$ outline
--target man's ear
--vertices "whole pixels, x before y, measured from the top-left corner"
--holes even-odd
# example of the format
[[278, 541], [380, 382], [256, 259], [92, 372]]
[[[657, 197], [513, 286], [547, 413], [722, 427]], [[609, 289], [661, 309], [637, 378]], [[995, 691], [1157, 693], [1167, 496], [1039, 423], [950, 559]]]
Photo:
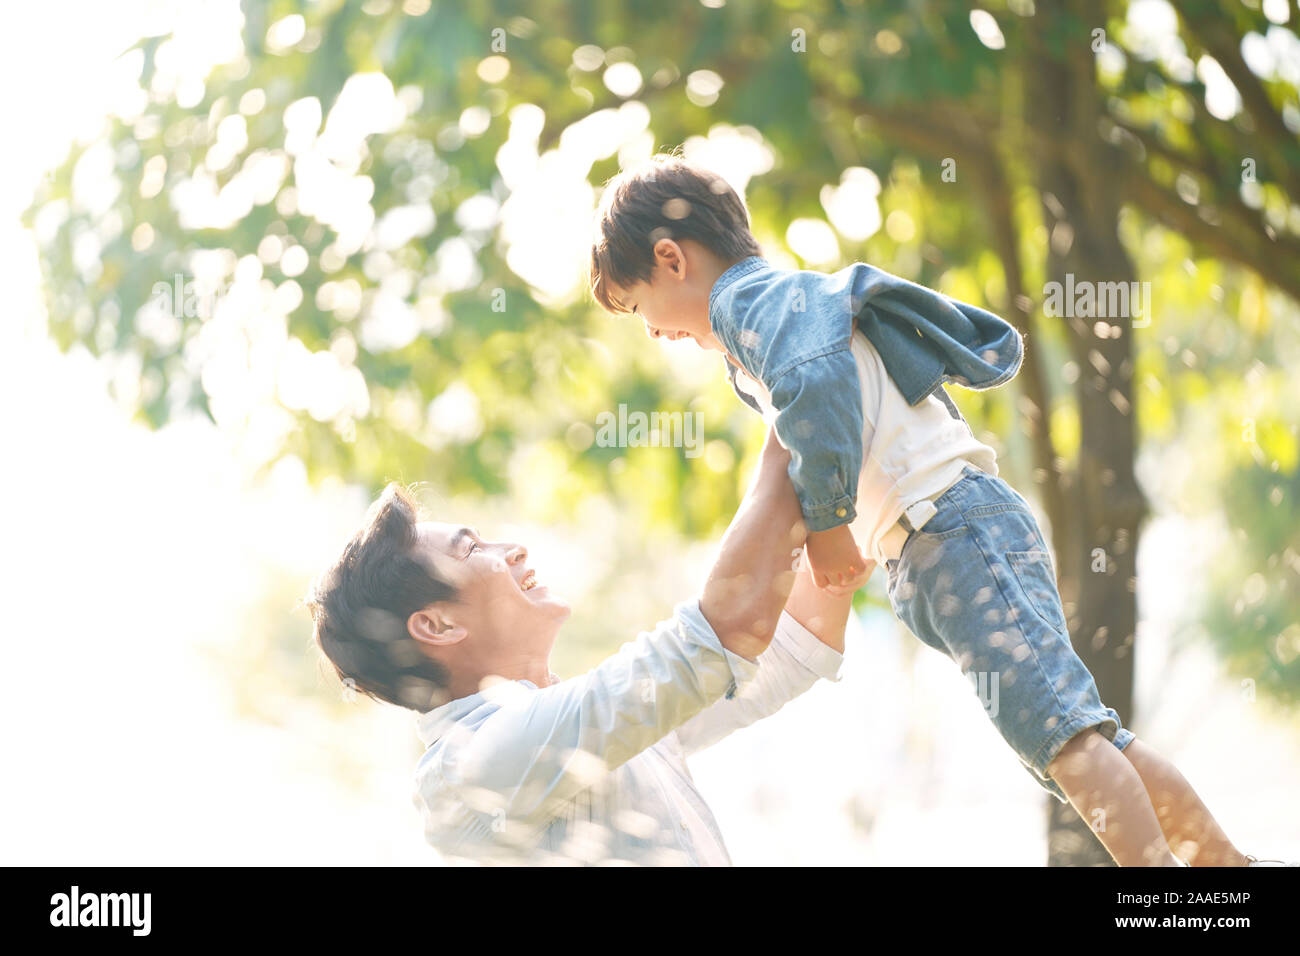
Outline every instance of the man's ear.
[[410, 615], [407, 621], [407, 630], [411, 637], [418, 642], [433, 647], [443, 647], [462, 642], [469, 633], [466, 628], [455, 623], [444, 604], [435, 603]]

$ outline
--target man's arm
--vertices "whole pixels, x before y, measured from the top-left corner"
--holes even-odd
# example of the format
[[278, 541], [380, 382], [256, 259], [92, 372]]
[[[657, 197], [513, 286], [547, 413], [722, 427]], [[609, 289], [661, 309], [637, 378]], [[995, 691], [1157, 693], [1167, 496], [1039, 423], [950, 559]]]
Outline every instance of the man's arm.
[[820, 678], [838, 682], [843, 658], [845, 629], [852, 605], [852, 594], [836, 596], [817, 587], [809, 569], [799, 574], [778, 624], [773, 642], [760, 657], [757, 677], [746, 685], [735, 697], [717, 702], [677, 729], [676, 738], [685, 753], [690, 754], [713, 744], [735, 731], [774, 714], [786, 703], [810, 689]]
[[[800, 624], [827, 646], [842, 654], [844, 650], [844, 639], [847, 622], [852, 610], [852, 594], [842, 595], [831, 594], [817, 587], [809, 568], [805, 567], [798, 577], [786, 606], [786, 611]], [[873, 561], [870, 570], [875, 570]]]
[[699, 601], [679, 604], [673, 618], [639, 637], [585, 675], [544, 688], [508, 695], [496, 710], [462, 740], [448, 745], [439, 766], [444, 783], [461, 792], [467, 804], [503, 809], [512, 818], [544, 817], [609, 770], [617, 767], [754, 678], [759, 668], [755, 660], [768, 646], [795, 579], [789, 555], [805, 539], [797, 501], [787, 476], [788, 454], [770, 433], [749, 491], [723, 539], [717, 559]]
[[791, 560], [792, 553], [806, 541], [806, 527], [801, 516], [798, 500], [788, 476], [790, 453], [779, 442], [774, 430], [770, 428], [748, 493], [723, 539], [720, 552], [700, 597], [700, 610], [726, 649], [754, 661], [770, 644], [778, 618], [788, 599], [796, 576]]

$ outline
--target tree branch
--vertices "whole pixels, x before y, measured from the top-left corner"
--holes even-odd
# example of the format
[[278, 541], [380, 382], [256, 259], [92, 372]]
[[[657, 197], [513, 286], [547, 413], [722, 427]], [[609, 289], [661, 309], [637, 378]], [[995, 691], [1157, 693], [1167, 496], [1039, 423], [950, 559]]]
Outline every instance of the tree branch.
[[1240, 52], [1240, 37], [1234, 32], [1223, 32], [1224, 13], [1217, 5], [1196, 1], [1175, 6], [1179, 17], [1190, 35], [1218, 62], [1239, 93], [1244, 107], [1262, 134], [1262, 139], [1274, 160], [1280, 180], [1284, 181], [1291, 197], [1300, 197], [1300, 146], [1294, 133], [1289, 130], [1261, 81], [1250, 69]]

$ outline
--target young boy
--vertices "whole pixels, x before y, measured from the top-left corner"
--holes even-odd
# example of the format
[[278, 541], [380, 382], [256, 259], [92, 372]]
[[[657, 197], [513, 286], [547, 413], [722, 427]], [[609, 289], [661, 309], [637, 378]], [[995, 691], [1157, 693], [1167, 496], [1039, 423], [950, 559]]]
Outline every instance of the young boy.
[[606, 186], [591, 258], [591, 292], [607, 311], [637, 313], [652, 337], [691, 338], [701, 347], [723, 352], [736, 393], [768, 419], [791, 454], [790, 475], [809, 530], [805, 552], [819, 585], [838, 592], [862, 585], [878, 562], [887, 567], [889, 599], [896, 614], [922, 641], [947, 654], [978, 681], [993, 723], [1037, 783], [1081, 814], [1120, 865], [1186, 865], [1170, 848], [1195, 865], [1245, 865], [1250, 861], [1235, 848], [1176, 767], [1121, 726], [1118, 713], [1102, 704], [1093, 678], [1071, 646], [1048, 549], [1026, 501], [997, 475], [994, 451], [979, 441], [941, 388], [945, 381], [985, 389], [1007, 382], [1019, 368], [1023, 348], [1017, 332], [996, 316], [859, 262], [834, 274], [774, 269], [761, 255], [741, 199], [720, 177], [662, 154], [640, 169], [622, 173]]

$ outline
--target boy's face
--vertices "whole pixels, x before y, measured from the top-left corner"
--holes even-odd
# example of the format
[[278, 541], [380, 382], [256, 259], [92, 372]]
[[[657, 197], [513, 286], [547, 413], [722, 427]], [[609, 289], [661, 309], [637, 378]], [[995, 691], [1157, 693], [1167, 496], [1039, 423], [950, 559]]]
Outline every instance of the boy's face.
[[690, 337], [701, 348], [725, 351], [712, 333], [708, 313], [708, 306], [713, 284], [724, 269], [720, 268], [716, 257], [701, 245], [691, 240], [661, 239], [656, 245], [653, 271], [648, 281], [638, 281], [627, 287], [613, 287], [613, 297], [645, 322], [647, 334], [654, 338], [665, 337], [674, 341]]

